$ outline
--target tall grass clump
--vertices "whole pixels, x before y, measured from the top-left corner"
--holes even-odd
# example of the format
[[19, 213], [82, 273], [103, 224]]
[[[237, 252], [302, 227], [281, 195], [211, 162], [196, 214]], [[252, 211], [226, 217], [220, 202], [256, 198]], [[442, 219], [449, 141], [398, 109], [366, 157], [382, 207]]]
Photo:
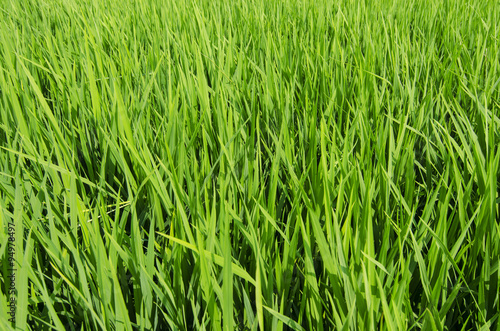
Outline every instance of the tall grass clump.
[[[286, 0], [151, 0], [53, 0], [0, 0], [0, 330], [375, 330], [495, 330], [500, 323], [500, 4], [492, 0]], [[15, 258], [16, 323], [9, 322], [9, 256]], [[10, 255], [8, 224], [15, 224], [15, 252]]]

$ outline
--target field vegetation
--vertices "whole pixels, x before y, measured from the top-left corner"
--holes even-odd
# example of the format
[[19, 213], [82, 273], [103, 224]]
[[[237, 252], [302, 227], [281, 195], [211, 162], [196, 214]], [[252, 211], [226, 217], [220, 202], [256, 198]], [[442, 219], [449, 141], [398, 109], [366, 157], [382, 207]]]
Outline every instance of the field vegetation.
[[[487, 0], [232, 0], [120, 0], [0, 0], [0, 330], [410, 330], [485, 330], [498, 328], [500, 312], [500, 92], [500, 2]], [[9, 322], [9, 256], [16, 258], [16, 324]], [[15, 224], [15, 252], [9, 250], [8, 224]]]

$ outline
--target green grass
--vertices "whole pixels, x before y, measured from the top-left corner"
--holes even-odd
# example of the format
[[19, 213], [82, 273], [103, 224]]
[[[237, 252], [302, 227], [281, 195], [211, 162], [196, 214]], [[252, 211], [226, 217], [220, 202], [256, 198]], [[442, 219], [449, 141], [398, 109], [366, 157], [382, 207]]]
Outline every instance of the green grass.
[[[497, 329], [500, 315], [500, 2], [485, 0], [332, 0], [239, 0], [235, 1], [181, 0], [92, 0], [0, 0], [0, 316], [1, 330], [289, 330], [458, 330]], [[15, 222], [17, 311], [15, 326], [8, 321], [8, 222]]]

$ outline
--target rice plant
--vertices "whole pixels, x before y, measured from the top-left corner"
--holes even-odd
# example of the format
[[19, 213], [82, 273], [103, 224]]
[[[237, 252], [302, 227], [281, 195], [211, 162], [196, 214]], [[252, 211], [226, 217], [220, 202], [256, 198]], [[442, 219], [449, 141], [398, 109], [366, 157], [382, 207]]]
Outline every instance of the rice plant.
[[0, 0], [0, 330], [479, 330], [497, 329], [500, 315], [500, 2], [491, 0], [234, 0], [90, 0]]

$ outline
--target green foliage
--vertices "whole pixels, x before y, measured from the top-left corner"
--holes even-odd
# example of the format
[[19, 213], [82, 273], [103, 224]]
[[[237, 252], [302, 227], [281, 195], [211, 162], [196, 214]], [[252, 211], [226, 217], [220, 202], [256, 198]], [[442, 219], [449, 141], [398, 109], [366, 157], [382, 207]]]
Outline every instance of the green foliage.
[[[309, 0], [241, 0], [237, 1], [179, 0], [92, 0], [0, 0], [0, 26], [0, 302], [0, 330], [26, 330], [257, 330], [406, 329], [469, 330], [498, 328], [500, 312], [500, 7], [497, 1]], [[16, 223], [17, 302], [16, 325], [8, 323], [7, 223]]]

